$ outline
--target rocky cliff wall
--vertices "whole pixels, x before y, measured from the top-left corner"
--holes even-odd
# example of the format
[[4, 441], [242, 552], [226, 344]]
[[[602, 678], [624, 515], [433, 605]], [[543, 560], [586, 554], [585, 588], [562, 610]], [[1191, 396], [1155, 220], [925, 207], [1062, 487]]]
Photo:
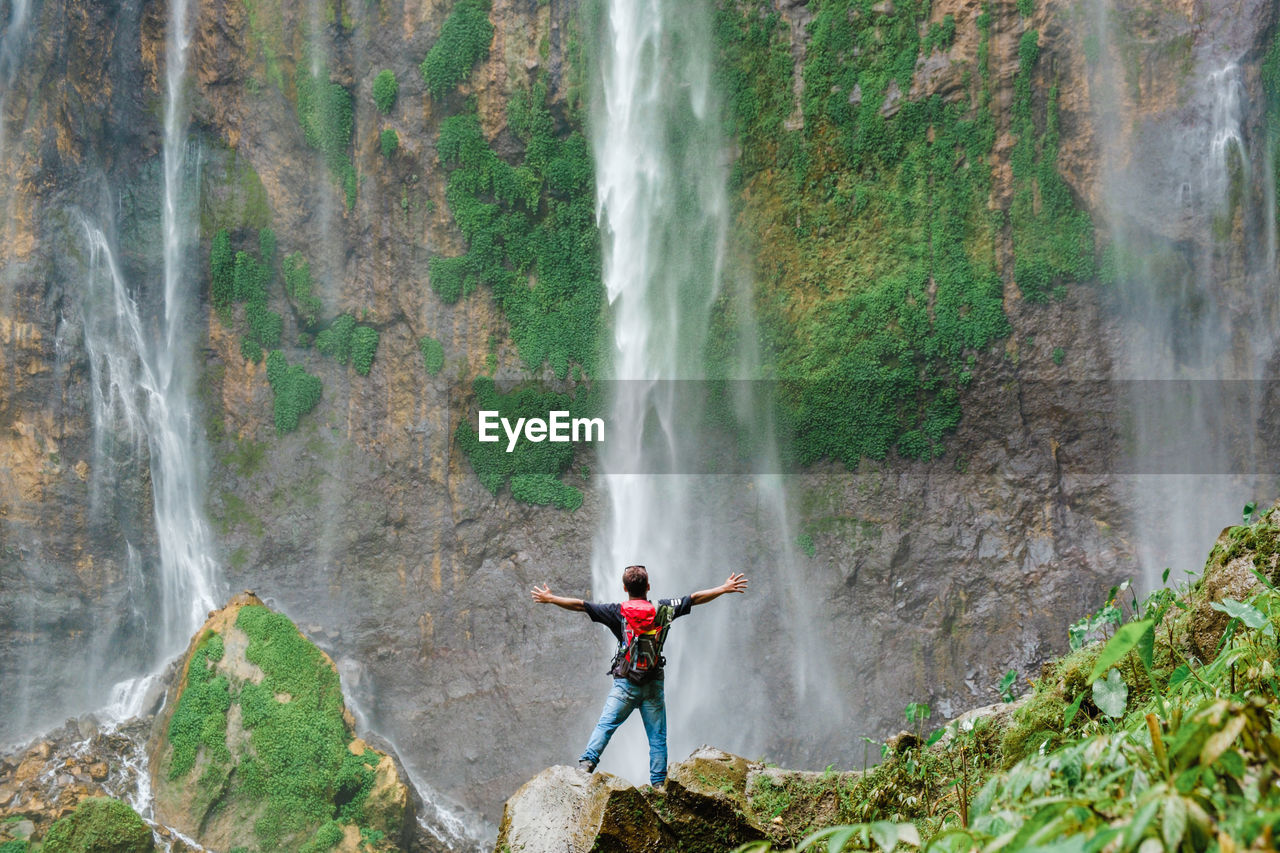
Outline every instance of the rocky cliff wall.
[[[199, 246], [190, 284], [207, 294], [211, 241], [225, 227], [238, 250], [254, 251], [258, 229], [271, 227], [281, 256], [302, 252], [326, 317], [345, 312], [379, 333], [368, 376], [306, 347], [297, 303], [275, 284], [267, 306], [281, 315], [284, 355], [322, 380], [323, 396], [293, 431], [277, 436], [266, 366], [241, 355], [248, 307], [203, 308], [195, 346], [209, 454], [208, 509], [227, 583], [256, 589], [334, 653], [361, 710], [434, 785], [489, 813], [533, 770], [572, 755], [596, 710], [605, 651], [595, 626], [529, 609], [526, 589], [543, 580], [569, 594], [587, 594], [590, 554], [604, 496], [578, 464], [565, 478], [586, 496], [576, 512], [528, 505], [484, 489], [454, 438], [477, 376], [526, 377], [506, 316], [486, 289], [448, 303], [430, 285], [429, 258], [463, 251], [435, 144], [442, 120], [474, 98], [482, 131], [499, 155], [517, 161], [523, 144], [507, 125], [507, 99], [543, 78], [560, 137], [575, 123], [573, 62], [589, 18], [577, 3], [494, 0], [489, 53], [447, 97], [428, 96], [416, 66], [439, 38], [451, 6], [436, 1], [293, 5], [257, 1], [200, 4], [190, 59], [193, 144], [199, 151]], [[864, 461], [856, 472], [822, 461], [788, 480], [808, 558], [801, 578], [770, 578], [769, 546], [745, 503], [709, 508], [708, 519], [735, 526], [742, 549], [734, 564], [782, 589], [810, 590], [827, 652], [816, 668], [847, 707], [845, 758], [859, 760], [852, 736], [888, 731], [907, 701], [926, 700], [946, 713], [987, 695], [1006, 668], [1027, 672], [1064, 642], [1064, 629], [1106, 583], [1127, 574], [1132, 556], [1124, 480], [1105, 476], [1117, 456], [1115, 402], [1095, 386], [1063, 387], [1063, 379], [1106, 378], [1120, 334], [1108, 293], [1087, 277], [1045, 301], [1028, 300], [1015, 274], [1014, 226], [994, 227], [982, 245], [1009, 329], [972, 353], [972, 377], [959, 393], [964, 416], [935, 459]], [[23, 698], [6, 736], [104, 697], [114, 670], [88, 680], [78, 663], [38, 677], [35, 660], [82, 660], [87, 650], [129, 671], [146, 661], [144, 617], [123, 608], [128, 585], [144, 584], [155, 556], [145, 452], [105, 452], [95, 438], [79, 285], [85, 250], [70, 212], [79, 204], [114, 213], [125, 264], [139, 282], [154, 280], [158, 258], [145, 239], [156, 216], [164, 7], [70, 3], [42, 6], [17, 80], [6, 92], [3, 348], [5, 469], [0, 474], [4, 627], [0, 632], [0, 680]], [[1040, 53], [1030, 84], [1036, 134], [1044, 131], [1049, 89], [1057, 85], [1058, 167], [1076, 203], [1102, 214], [1086, 9], [1062, 2], [988, 5], [942, 0], [918, 18], [922, 38], [952, 17], [954, 40], [923, 55], [901, 100], [979, 98], [978, 53], [987, 51], [992, 135], [989, 206], [1008, 210], [1018, 192], [1012, 160], [1023, 34], [1035, 29]], [[309, 145], [297, 108], [299, 70], [321, 69], [352, 96], [353, 201], [326, 154]], [[1146, 109], [1176, 118], [1184, 78], [1166, 73], [1188, 26], [1214, 10], [1133, 6], [1135, 17], [1173, 22], [1128, 49]], [[740, 183], [743, 266], [787, 247], [824, 263], [824, 236], [774, 238], [791, 213], [757, 205], [768, 184]], [[813, 43], [816, 4], [778, 2], [793, 101], [778, 108], [790, 133], [803, 129], [804, 61]], [[785, 700], [767, 700], [775, 718], [756, 722], [750, 742], [725, 746], [827, 764], [842, 751], [789, 727]], [[756, 267], [761, 303], [808, 293], [803, 264], [771, 276]], [[375, 75], [393, 69], [400, 95], [385, 117], [370, 99]], [[1262, 13], [1232, 39], [1264, 46], [1273, 23]], [[443, 344], [444, 369], [428, 374], [418, 344], [425, 335]], [[400, 147], [390, 158], [379, 151], [382, 130], [395, 129]], [[775, 619], [764, 599], [744, 619]]]

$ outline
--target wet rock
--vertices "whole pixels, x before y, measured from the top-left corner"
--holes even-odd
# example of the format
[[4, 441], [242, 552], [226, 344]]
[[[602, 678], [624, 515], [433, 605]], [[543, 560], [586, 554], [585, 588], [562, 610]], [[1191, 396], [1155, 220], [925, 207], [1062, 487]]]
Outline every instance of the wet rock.
[[675, 839], [641, 792], [620, 778], [604, 772], [591, 774], [562, 765], [546, 769], [522, 786], [506, 803], [494, 853], [586, 853], [590, 851], [666, 851], [675, 846]]

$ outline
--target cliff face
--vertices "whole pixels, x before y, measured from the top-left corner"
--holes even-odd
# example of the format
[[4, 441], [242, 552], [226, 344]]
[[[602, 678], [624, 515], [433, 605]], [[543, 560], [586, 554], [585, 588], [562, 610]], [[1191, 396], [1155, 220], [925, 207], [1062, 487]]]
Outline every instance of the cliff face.
[[[440, 38], [454, 4], [429, 1], [302, 5], [224, 0], [200, 4], [192, 20], [190, 107], [199, 165], [189, 178], [199, 233], [187, 279], [202, 295], [193, 335], [208, 454], [207, 507], [227, 584], [257, 589], [333, 653], [359, 708], [434, 785], [490, 813], [532, 770], [571, 755], [596, 709], [604, 651], [594, 625], [529, 613], [526, 590], [536, 582], [583, 596], [605, 494], [576, 467], [564, 479], [586, 495], [576, 512], [533, 506], [485, 490], [454, 437], [469, 413], [475, 376], [527, 377], [506, 316], [486, 287], [457, 301], [442, 298], [428, 271], [431, 256], [457, 257], [467, 246], [454, 219], [436, 143], [443, 119], [474, 106], [482, 132], [499, 156], [518, 163], [525, 143], [508, 124], [508, 100], [542, 81], [557, 138], [568, 137], [582, 92], [573, 64], [589, 35], [588, 13], [573, 1], [493, 0], [488, 54], [445, 96], [428, 95], [417, 65]], [[1126, 484], [1117, 477], [1117, 402], [1104, 385], [1066, 385], [1065, 379], [1106, 379], [1119, 345], [1113, 296], [1086, 276], [1045, 301], [1027, 298], [1014, 247], [1042, 236], [1012, 219], [983, 224], [970, 249], [1009, 328], [988, 336], [967, 365], [927, 364], [925, 372], [972, 374], [958, 389], [964, 417], [935, 458], [864, 461], [856, 471], [821, 461], [789, 480], [805, 550], [804, 576], [773, 584], [809, 591], [825, 648], [818, 667], [848, 711], [847, 732], [882, 733], [907, 701], [926, 700], [946, 714], [990, 693], [1003, 670], [1035, 671], [1098, 588], [1131, 573]], [[146, 664], [146, 614], [124, 606], [130, 585], [146, 587], [156, 548], [145, 449], [93, 421], [93, 377], [84, 340], [86, 247], [76, 210], [112, 229], [143, 304], [154, 304], [166, 8], [152, 2], [115, 7], [68, 1], [41, 6], [13, 85], [4, 90], [5, 217], [0, 312], [0, 444], [10, 463], [0, 470], [0, 616], [0, 682], [20, 700], [0, 736], [22, 735], [54, 714], [93, 706], [117, 676]], [[1194, 21], [1217, 11], [1123, 3], [1133, 41], [1090, 46], [1089, 15], [1073, 4], [939, 0], [919, 22], [920, 38], [945, 31], [877, 110], [940, 99], [975, 110], [989, 97], [990, 151], [966, 168], [990, 170], [989, 185], [973, 204], [1009, 211], [1026, 188], [1012, 165], [1027, 121], [1042, 140], [1056, 86], [1057, 165], [1074, 201], [1100, 222], [1106, 213], [1100, 151], [1098, 51], [1134, 69], [1127, 97], [1143, 133], [1158, 136], [1186, 116], [1188, 77], [1174, 48], [1200, 56]], [[234, 251], [255, 253], [261, 228], [273, 230], [279, 259], [300, 252], [325, 319], [346, 314], [378, 335], [368, 375], [315, 350], [302, 299], [273, 280], [264, 307], [281, 315], [280, 349], [323, 383], [319, 405], [279, 435], [267, 365], [242, 354], [253, 300], [210, 305], [210, 251], [224, 228]], [[770, 321], [791, 322], [828, 297], [809, 272], [879, 260], [844, 254], [840, 228], [802, 221], [782, 201], [772, 153], [740, 138], [739, 154], [761, 156], [739, 183], [740, 249], [758, 282], [758, 304], [786, 303]], [[779, 13], [773, 37], [782, 56], [774, 117], [792, 135], [820, 115], [804, 99], [821, 3], [725, 4], [732, 15]], [[298, 108], [300, 78], [336, 84], [351, 96], [351, 139], [338, 158], [310, 143]], [[1205, 42], [1250, 45], [1246, 86], [1253, 92], [1275, 9], [1261, 2]], [[733, 526], [754, 575], [770, 576], [769, 546], [749, 515], [708, 516]], [[842, 756], [782, 729], [751, 745], [794, 762]], [[373, 105], [374, 78], [391, 69], [400, 91], [387, 115]], [[865, 177], [831, 153], [823, 167], [855, 188]], [[68, 665], [37, 677], [39, 659], [82, 660], [86, 651], [103, 666]], [[422, 338], [442, 344], [443, 369], [425, 370]], [[1031, 114], [1019, 117], [1019, 82], [1030, 75]], [[819, 206], [819, 176], [810, 175], [799, 202]], [[1040, 56], [1029, 67], [1021, 52], [1031, 30]], [[1032, 191], [1029, 223], [1044, 210], [1039, 188]], [[384, 156], [383, 131], [395, 130], [398, 148]], [[766, 601], [742, 618], [772, 618]]]

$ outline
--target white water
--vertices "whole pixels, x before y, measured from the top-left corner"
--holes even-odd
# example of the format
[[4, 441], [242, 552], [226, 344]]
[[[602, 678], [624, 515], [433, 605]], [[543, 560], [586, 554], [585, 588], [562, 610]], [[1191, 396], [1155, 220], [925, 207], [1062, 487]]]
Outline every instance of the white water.
[[1115, 370], [1118, 379], [1140, 380], [1122, 388], [1138, 475], [1130, 478], [1141, 586], [1158, 588], [1163, 568], [1170, 567], [1173, 582], [1201, 569], [1209, 544], [1224, 526], [1241, 522], [1240, 507], [1252, 500], [1265, 506], [1276, 497], [1276, 477], [1259, 473], [1258, 423], [1268, 365], [1276, 353], [1277, 272], [1275, 199], [1270, 158], [1251, 135], [1250, 122], [1261, 105], [1250, 104], [1242, 46], [1226, 43], [1228, 30], [1216, 33], [1213, 20], [1196, 39], [1193, 73], [1181, 85], [1175, 135], [1168, 113], [1153, 124], [1124, 84], [1122, 49], [1112, 43], [1110, 3], [1099, 2], [1093, 26], [1103, 39], [1102, 59], [1091, 80], [1101, 143], [1103, 200], [1111, 244], [1124, 262], [1116, 284], [1123, 338]]
[[[805, 665], [822, 662], [800, 590], [784, 484], [778, 475], [698, 476], [710, 448], [704, 445], [702, 384], [702, 380], [713, 305], [726, 281], [726, 246], [730, 212], [727, 191], [728, 150], [720, 136], [719, 104], [712, 83], [709, 3], [613, 0], [608, 5], [591, 123], [597, 175], [597, 211], [604, 247], [604, 281], [612, 315], [612, 406], [601, 463], [609, 508], [595, 539], [592, 564], [593, 595], [604, 602], [622, 598], [621, 569], [633, 563], [647, 565], [654, 597], [673, 597], [719, 584], [733, 571], [750, 572], [755, 606], [735, 596], [713, 602], [677, 623], [667, 648], [669, 761], [677, 761], [703, 741], [752, 755], [769, 751], [773, 701], [747, 685], [761, 677], [753, 651], [771, 656], [771, 685], [788, 684], [779, 703], [794, 710], [805, 702], [816, 720], [831, 708], [805, 676]], [[602, 768], [641, 782], [647, 779], [647, 745], [638, 720], [620, 729], [603, 757]], [[731, 379], [751, 375], [752, 359], [745, 351]], [[767, 460], [755, 460], [755, 470], [768, 469]], [[773, 657], [783, 647], [793, 654]], [[601, 698], [608, 686], [601, 674]]]

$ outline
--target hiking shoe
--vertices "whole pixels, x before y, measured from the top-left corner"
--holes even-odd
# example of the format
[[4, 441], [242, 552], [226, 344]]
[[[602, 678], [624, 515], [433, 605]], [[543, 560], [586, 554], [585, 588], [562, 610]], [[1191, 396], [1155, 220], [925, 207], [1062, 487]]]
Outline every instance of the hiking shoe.
[[591, 761], [587, 759], [580, 759], [578, 762], [578, 768], [588, 774], [593, 773], [597, 766], [596, 762]]

